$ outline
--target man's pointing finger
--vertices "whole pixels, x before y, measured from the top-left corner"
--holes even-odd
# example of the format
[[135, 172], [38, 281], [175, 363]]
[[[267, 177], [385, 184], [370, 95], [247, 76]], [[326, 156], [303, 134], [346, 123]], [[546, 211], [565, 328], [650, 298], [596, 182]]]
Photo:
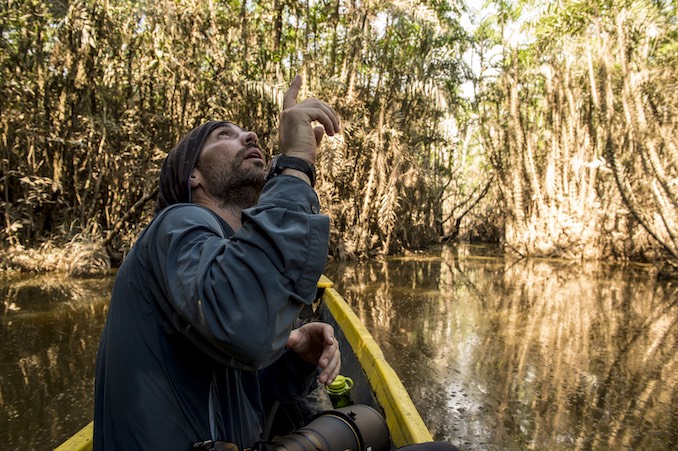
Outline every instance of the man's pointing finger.
[[289, 88], [285, 94], [283, 102], [283, 110], [292, 107], [296, 105], [296, 99], [302, 84], [302, 77], [298, 74], [291, 83]]

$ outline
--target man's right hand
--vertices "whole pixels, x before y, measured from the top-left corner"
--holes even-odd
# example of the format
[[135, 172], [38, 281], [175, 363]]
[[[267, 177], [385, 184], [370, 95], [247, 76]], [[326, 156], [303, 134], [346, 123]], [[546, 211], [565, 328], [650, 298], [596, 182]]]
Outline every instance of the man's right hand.
[[334, 330], [332, 326], [328, 324], [320, 322], [310, 322], [296, 329], [292, 330], [285, 347], [295, 352], [302, 358], [311, 363], [318, 365], [321, 371], [318, 377], [319, 382], [328, 385], [332, 383], [340, 371], [341, 365], [341, 355], [338, 342], [334, 335]]
[[[310, 98], [298, 103], [296, 99], [302, 84], [302, 76], [296, 75], [284, 97], [283, 108], [280, 118], [280, 149], [283, 154], [294, 157], [300, 158], [312, 164], [316, 162], [317, 147], [320, 143], [325, 133], [332, 136], [339, 132], [340, 128], [338, 116], [330, 106], [319, 100]], [[313, 121], [318, 122], [323, 125], [313, 126]]]

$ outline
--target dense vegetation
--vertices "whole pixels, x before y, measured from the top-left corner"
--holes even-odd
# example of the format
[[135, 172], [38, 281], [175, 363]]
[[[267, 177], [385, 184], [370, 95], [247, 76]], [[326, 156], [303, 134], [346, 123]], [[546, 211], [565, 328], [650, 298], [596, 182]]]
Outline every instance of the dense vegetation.
[[[339, 138], [325, 140], [319, 165], [319, 196], [333, 222], [331, 254], [340, 259], [415, 249], [437, 241], [459, 238], [500, 241], [520, 255], [678, 262], [677, 33], [675, 4], [662, 0], [622, 0], [490, 2], [478, 13], [455, 1], [269, 0], [154, 0], [81, 0], [73, 1], [9, 0], [0, 4], [0, 209], [4, 217], [0, 237], [6, 255], [19, 255], [22, 249], [72, 246], [60, 256], [71, 268], [86, 266], [73, 258], [73, 246], [104, 249], [95, 260], [104, 267], [109, 256], [117, 263], [150, 218], [161, 160], [183, 134], [206, 119], [225, 118], [256, 131], [268, 152], [276, 152], [277, 115], [286, 86], [296, 72], [306, 77], [305, 95], [317, 96], [337, 107], [345, 128]], [[522, 40], [511, 39], [520, 25], [527, 32]], [[460, 25], [464, 16], [471, 17], [472, 27]]]

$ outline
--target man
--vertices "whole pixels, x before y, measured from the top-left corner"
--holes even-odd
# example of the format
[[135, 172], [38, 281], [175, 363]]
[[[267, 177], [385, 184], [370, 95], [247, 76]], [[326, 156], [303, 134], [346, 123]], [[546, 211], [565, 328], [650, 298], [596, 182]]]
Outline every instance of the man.
[[340, 355], [331, 325], [313, 322], [294, 329], [300, 309], [314, 300], [316, 283], [326, 263], [330, 219], [318, 214], [318, 198], [313, 190], [316, 149], [324, 134], [333, 135], [340, 130], [337, 115], [327, 104], [312, 98], [296, 104], [302, 78], [296, 77], [285, 96], [280, 125], [280, 151], [284, 154], [269, 174], [255, 134], [228, 122], [209, 122], [191, 131], [168, 155], [160, 173], [160, 192], [155, 218], [138, 239], [118, 271], [97, 358], [94, 445], [95, 450], [191, 450], [195, 443], [224, 441], [236, 444], [241, 450], [264, 438], [269, 407], [277, 400], [285, 402], [304, 398], [315, 379], [329, 385], [339, 372]]

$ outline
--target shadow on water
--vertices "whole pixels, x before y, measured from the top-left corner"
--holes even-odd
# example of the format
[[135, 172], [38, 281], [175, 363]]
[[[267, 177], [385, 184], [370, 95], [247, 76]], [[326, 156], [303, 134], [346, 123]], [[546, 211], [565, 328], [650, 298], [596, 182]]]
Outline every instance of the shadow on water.
[[0, 439], [4, 449], [29, 450], [43, 450], [52, 449], [91, 420], [93, 413], [92, 393], [93, 389], [94, 362], [99, 339], [104, 322], [113, 279], [109, 277], [98, 279], [74, 279], [52, 275], [0, 278], [0, 298], [4, 301], [0, 308], [0, 345], [2, 349], [0, 380]]
[[509, 261], [483, 247], [447, 247], [420, 257], [386, 259], [350, 265], [332, 263], [326, 271], [383, 348], [386, 357], [398, 373], [435, 438], [451, 442], [465, 449], [675, 449], [678, 444], [678, 412], [675, 402], [678, 385], [677, 320], [678, 291], [675, 281], [657, 281], [646, 268], [637, 266], [618, 267], [547, 260]]

